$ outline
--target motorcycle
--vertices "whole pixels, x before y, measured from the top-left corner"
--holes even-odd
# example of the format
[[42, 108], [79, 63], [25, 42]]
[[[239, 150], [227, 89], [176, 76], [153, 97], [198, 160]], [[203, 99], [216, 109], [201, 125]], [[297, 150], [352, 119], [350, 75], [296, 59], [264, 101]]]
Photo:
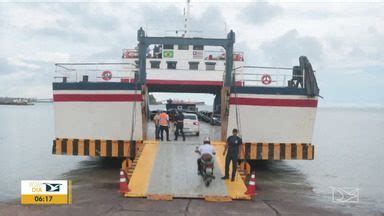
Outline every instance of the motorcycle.
[[[199, 169], [199, 175], [201, 175], [206, 187], [209, 187], [210, 184], [215, 177], [213, 172], [214, 166], [214, 157], [209, 154], [203, 154], [200, 159], [201, 169], [200, 171]], [[197, 148], [195, 151], [195, 152], [200, 154], [200, 153]]]

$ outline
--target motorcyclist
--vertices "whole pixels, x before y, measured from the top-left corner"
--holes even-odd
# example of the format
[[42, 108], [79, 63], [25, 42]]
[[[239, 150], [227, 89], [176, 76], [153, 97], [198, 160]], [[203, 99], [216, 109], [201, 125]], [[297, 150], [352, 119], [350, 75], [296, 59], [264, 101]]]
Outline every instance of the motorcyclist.
[[203, 172], [202, 167], [203, 160], [205, 163], [209, 162], [214, 163], [214, 155], [216, 154], [215, 150], [211, 144], [210, 138], [208, 137], [206, 137], [203, 142], [203, 145], [197, 146], [195, 152], [196, 152], [200, 154], [200, 156], [197, 160], [198, 170], [198, 175], [202, 175]]

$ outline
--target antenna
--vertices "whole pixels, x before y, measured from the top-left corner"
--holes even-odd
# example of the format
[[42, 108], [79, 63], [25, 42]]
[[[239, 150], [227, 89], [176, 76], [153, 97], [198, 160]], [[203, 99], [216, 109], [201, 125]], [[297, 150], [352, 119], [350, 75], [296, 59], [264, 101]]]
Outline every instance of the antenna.
[[187, 0], [187, 5], [186, 10], [184, 7], [184, 35], [183, 33], [182, 37], [186, 37], [188, 32], [189, 32], [189, 20], [190, 4], [190, 0]]

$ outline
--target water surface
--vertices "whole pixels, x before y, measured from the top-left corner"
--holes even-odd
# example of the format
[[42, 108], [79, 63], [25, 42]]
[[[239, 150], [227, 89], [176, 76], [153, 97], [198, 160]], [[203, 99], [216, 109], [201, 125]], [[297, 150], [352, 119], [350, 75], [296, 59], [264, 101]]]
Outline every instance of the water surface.
[[[274, 183], [282, 183], [281, 188], [288, 187], [287, 182], [306, 185], [313, 190], [318, 198], [331, 203], [331, 187], [352, 187], [360, 189], [360, 202], [353, 207], [384, 211], [384, 188], [382, 184], [384, 180], [384, 146], [384, 109], [377, 109], [319, 108], [316, 121], [313, 143], [315, 147], [315, 161], [289, 161], [268, 163], [268, 171], [263, 173], [265, 179], [270, 179]], [[80, 163], [80, 161], [89, 160], [88, 157], [59, 156], [51, 154], [52, 142], [54, 135], [53, 110], [52, 104], [37, 104], [33, 106], [0, 106], [0, 176], [0, 185], [2, 185], [0, 196], [1, 201], [20, 197], [20, 179], [49, 179], [60, 178], [61, 174], [74, 170], [80, 170], [86, 166], [93, 167], [99, 163]], [[202, 129], [202, 135], [212, 133], [218, 135], [220, 130], [216, 127], [212, 129], [205, 125]], [[198, 110], [211, 110], [211, 107], [207, 106]], [[198, 141], [196, 137], [186, 138]]]

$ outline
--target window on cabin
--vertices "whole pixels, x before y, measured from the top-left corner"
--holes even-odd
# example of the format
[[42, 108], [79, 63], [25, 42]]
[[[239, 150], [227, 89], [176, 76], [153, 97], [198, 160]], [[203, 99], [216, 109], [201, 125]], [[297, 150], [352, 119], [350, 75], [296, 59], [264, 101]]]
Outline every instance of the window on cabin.
[[151, 67], [153, 69], [159, 69], [160, 67], [160, 61], [150, 61]]
[[163, 48], [166, 49], [174, 49], [174, 45], [172, 44], [165, 44]]
[[167, 69], [176, 69], [176, 66], [177, 62], [175, 61], [167, 61]]
[[135, 60], [135, 67], [138, 68], [139, 68], [139, 60]]
[[181, 50], [188, 50], [189, 49], [189, 45], [178, 45], [178, 49]]
[[193, 48], [193, 50], [204, 50], [204, 46], [202, 45], [194, 45]]
[[215, 64], [217, 63], [213, 62], [205, 62], [206, 66], [206, 70], [215, 70]]
[[199, 62], [189, 62], [189, 69], [192, 70], [198, 70], [198, 68]]

